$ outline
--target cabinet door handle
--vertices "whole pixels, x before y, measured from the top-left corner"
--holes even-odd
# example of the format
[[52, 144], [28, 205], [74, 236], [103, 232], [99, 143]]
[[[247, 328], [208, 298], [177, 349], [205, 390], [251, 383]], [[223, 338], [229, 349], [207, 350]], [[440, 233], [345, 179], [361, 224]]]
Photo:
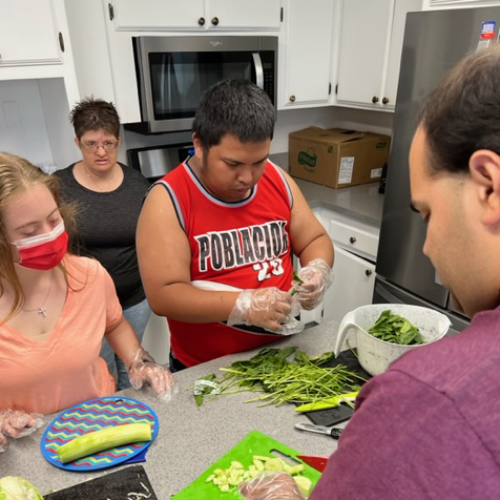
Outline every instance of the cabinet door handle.
[[369, 269], [365, 270], [366, 277], [367, 275], [368, 277], [372, 275], [373, 273], [373, 271]]
[[198, 20], [198, 24], [201, 26], [204, 26], [205, 24], [205, 19], [204, 17], [200, 17]]
[[216, 17], [214, 17], [211, 21], [214, 26], [217, 26], [219, 23], [219, 19]]
[[372, 99], [372, 103], [374, 103], [374, 104], [378, 102], [379, 100], [380, 99], [376, 96], [375, 95]]
[[296, 99], [294, 95], [291, 95], [289, 99], [291, 103], [292, 102], [295, 102]]
[[353, 244], [357, 241], [356, 238], [357, 237], [351, 236], [349, 240], [351, 244]]
[[59, 32], [58, 37], [60, 48], [63, 53], [65, 50], [65, 48], [63, 36], [61, 32]]
[[389, 98], [385, 97], [382, 99], [382, 103], [384, 104], [388, 104], [390, 102]]

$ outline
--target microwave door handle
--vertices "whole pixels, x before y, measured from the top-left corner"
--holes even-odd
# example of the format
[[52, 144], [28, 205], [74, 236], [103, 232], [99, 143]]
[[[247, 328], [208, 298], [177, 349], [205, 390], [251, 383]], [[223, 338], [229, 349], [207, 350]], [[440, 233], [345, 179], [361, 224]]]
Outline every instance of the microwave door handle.
[[263, 89], [264, 87], [264, 74], [262, 61], [259, 53], [255, 51], [252, 55], [255, 70], [256, 78], [256, 82], [255, 82], [257, 86]]

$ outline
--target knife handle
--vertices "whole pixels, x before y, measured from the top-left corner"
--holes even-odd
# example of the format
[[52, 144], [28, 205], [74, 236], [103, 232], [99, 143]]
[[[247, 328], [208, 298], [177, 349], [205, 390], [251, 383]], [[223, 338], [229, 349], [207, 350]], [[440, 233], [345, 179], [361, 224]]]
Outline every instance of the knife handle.
[[338, 440], [340, 437], [342, 433], [343, 429], [339, 428], [332, 428], [330, 434], [333, 439]]

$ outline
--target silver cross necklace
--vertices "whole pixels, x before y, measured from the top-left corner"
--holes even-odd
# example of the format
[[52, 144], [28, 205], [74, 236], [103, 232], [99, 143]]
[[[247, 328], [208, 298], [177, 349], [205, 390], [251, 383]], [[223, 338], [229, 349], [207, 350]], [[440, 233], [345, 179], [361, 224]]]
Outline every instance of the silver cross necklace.
[[54, 277], [54, 273], [52, 271], [52, 274], [50, 284], [44, 299], [41, 305], [38, 307], [34, 309], [27, 309], [21, 308], [25, 312], [36, 312], [41, 315], [42, 315], [45, 319], [47, 315], [47, 311], [45, 307], [45, 304], [47, 300], [51, 290], [53, 282]]

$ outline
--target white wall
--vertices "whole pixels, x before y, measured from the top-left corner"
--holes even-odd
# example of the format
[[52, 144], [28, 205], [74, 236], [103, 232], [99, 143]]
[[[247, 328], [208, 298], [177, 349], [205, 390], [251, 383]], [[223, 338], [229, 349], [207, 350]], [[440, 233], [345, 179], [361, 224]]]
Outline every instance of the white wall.
[[[271, 154], [288, 152], [288, 136], [291, 132], [311, 126], [315, 126], [327, 128], [335, 127], [350, 128], [359, 130], [376, 132], [390, 135], [392, 131], [393, 117], [392, 113], [329, 106], [306, 109], [285, 110], [279, 111], [273, 140], [271, 146]], [[192, 134], [188, 131], [175, 133], [151, 135], [147, 136], [126, 130], [122, 130], [123, 141], [119, 157], [120, 161], [126, 162], [126, 149], [160, 145], [174, 144], [190, 142]]]
[[37, 80], [18, 80], [14, 81], [0, 81], [0, 150], [24, 157], [37, 164], [53, 165], [53, 158], [45, 122], [45, 118], [41, 100], [40, 91]]
[[275, 129], [275, 133], [271, 147], [271, 154], [279, 153], [288, 151], [288, 136], [290, 132], [296, 131], [310, 126], [314, 126], [326, 128], [336, 127], [347, 128], [351, 128], [363, 131], [369, 131], [391, 135], [393, 120], [393, 114], [388, 112], [362, 110], [332, 106], [315, 108], [279, 111], [277, 123]]
[[9, 152], [23, 157], [35, 164], [46, 168], [50, 171], [55, 165], [62, 169], [77, 158], [78, 150], [74, 144], [72, 128], [69, 122], [69, 112], [63, 78], [56, 79], [0, 81], [0, 150]]
[[[52, 167], [63, 168], [80, 159], [81, 155], [73, 140], [74, 134], [69, 119], [69, 110], [62, 79], [0, 81], [0, 149], [23, 156], [35, 164]], [[316, 126], [325, 128], [340, 127], [392, 134], [393, 113], [330, 106], [306, 109], [295, 109], [279, 111], [273, 140], [271, 146], [271, 154], [286, 153], [288, 149], [288, 137], [291, 132], [311, 126]], [[166, 134], [144, 135], [122, 129], [121, 133], [123, 140], [117, 159], [127, 164], [126, 149], [190, 142], [191, 135], [189, 131]]]
[[69, 120], [70, 111], [65, 94], [65, 89], [63, 79], [46, 79], [38, 81], [42, 105], [44, 111], [45, 123], [53, 157], [54, 164], [59, 168], [64, 168], [79, 159], [81, 155], [79, 150], [74, 142], [74, 132]]

